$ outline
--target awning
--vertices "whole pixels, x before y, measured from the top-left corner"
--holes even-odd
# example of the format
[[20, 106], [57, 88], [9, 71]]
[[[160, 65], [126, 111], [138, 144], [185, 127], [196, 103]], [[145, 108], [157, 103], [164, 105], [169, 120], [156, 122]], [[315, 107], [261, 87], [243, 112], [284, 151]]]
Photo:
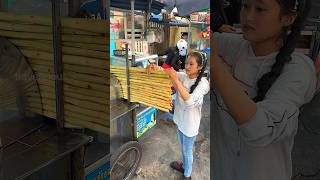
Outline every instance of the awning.
[[[151, 7], [151, 11], [154, 12], [160, 12], [166, 5], [166, 4], [159, 2], [155, 0], [135, 0], [134, 9], [137, 10], [148, 10], [149, 8], [149, 2], [152, 2]], [[113, 7], [117, 8], [130, 10], [131, 8], [131, 0], [111, 0], [110, 2], [110, 6]]]

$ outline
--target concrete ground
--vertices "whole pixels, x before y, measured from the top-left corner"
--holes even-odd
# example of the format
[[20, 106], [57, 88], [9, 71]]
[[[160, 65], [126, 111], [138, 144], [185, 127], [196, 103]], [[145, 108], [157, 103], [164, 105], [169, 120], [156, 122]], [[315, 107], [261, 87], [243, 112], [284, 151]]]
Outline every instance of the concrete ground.
[[[176, 133], [176, 128], [173, 122], [169, 122], [164, 120], [159, 120], [157, 125], [150, 131], [148, 136], [141, 141], [143, 152], [139, 170], [133, 180], [164, 180], [162, 179], [173, 180], [178, 179], [182, 176], [180, 173], [173, 170], [169, 167], [170, 162], [174, 160], [180, 160], [181, 155]], [[193, 168], [192, 179], [197, 180], [210, 180], [210, 139], [209, 141], [210, 133], [210, 100], [209, 95], [205, 96], [204, 103], [202, 111], [203, 112], [201, 121], [200, 132], [198, 136], [195, 144], [194, 155], [194, 161]]]

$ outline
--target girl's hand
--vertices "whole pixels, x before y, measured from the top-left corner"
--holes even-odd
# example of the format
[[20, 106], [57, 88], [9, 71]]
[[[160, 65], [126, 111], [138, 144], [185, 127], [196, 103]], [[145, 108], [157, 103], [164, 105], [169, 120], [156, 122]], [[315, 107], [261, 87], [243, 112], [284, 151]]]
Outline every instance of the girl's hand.
[[173, 81], [174, 82], [178, 81], [177, 72], [172, 68], [168, 69], [166, 71], [169, 76]]
[[151, 72], [156, 70], [160, 68], [155, 64], [149, 64], [146, 69], [146, 71], [148, 75], [152, 73]]
[[216, 56], [213, 62], [213, 68], [212, 66], [213, 70], [212, 68], [213, 72], [213, 75], [218, 72], [221, 72], [222, 69], [225, 69], [228, 73], [232, 74], [232, 67], [226, 64], [224, 60], [223, 60], [221, 56], [217, 56], [217, 58]]
[[225, 63], [224, 63], [222, 58], [224, 58], [221, 55], [217, 54], [215, 46], [216, 46], [214, 39], [213, 35], [212, 37], [211, 35], [211, 42], [210, 42], [212, 45], [213, 46], [212, 51], [210, 54], [211, 65], [210, 68], [211, 72], [213, 72], [217, 69], [224, 68], [228, 68], [230, 67], [226, 67]]
[[236, 32], [236, 29], [232, 26], [225, 24], [223, 24], [219, 29], [219, 31], [227, 33], [232, 33]]

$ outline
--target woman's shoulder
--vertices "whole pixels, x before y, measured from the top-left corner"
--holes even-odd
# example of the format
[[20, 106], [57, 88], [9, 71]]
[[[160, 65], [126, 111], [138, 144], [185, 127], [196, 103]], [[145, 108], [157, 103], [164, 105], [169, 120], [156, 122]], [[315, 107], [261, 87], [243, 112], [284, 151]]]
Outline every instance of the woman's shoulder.
[[292, 90], [292, 89], [296, 88], [301, 89], [306, 89], [305, 96], [306, 102], [310, 101], [312, 98], [316, 88], [317, 79], [316, 74], [315, 66], [313, 62], [310, 58], [303, 54], [302, 53], [294, 52], [292, 55], [292, 60], [285, 66], [283, 70], [283, 75], [279, 77], [283, 80], [283, 84], [288, 83], [289, 85], [293, 87], [287, 88]]
[[214, 39], [216, 53], [224, 58], [226, 62], [230, 63], [228, 64], [233, 64], [234, 59], [235, 61], [235, 57], [240, 51], [244, 51], [246, 50], [242, 48], [248, 48], [248, 41], [243, 38], [243, 35], [239, 34], [229, 33], [214, 33], [213, 37]]
[[215, 40], [223, 42], [231, 42], [240, 43], [246, 41], [243, 37], [243, 35], [242, 34], [232, 33], [223, 33], [215, 32], [217, 33], [213, 33], [213, 36]]
[[202, 77], [201, 80], [201, 82], [208, 83], [209, 83], [208, 79], [206, 77]]
[[207, 88], [209, 88], [209, 82], [207, 78], [206, 77], [202, 77], [200, 83]]
[[302, 75], [302, 73], [313, 74], [317, 73], [316, 72], [315, 66], [313, 61], [312, 60], [312, 59], [305, 55], [299, 52], [294, 52], [291, 57], [292, 57], [292, 59], [285, 68], [288, 71], [297, 71], [297, 69], [300, 73], [298, 74]]

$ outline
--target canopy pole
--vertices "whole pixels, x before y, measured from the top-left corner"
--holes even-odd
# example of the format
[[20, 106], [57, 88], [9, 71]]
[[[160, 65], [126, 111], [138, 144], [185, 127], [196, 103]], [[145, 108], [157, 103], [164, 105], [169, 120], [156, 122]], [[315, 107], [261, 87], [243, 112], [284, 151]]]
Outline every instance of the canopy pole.
[[135, 31], [134, 16], [134, 6], [135, 0], [131, 0], [131, 25], [132, 23], [131, 28], [131, 44], [132, 58], [132, 62], [131, 60], [132, 66], [135, 66]]

